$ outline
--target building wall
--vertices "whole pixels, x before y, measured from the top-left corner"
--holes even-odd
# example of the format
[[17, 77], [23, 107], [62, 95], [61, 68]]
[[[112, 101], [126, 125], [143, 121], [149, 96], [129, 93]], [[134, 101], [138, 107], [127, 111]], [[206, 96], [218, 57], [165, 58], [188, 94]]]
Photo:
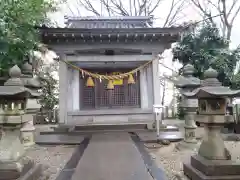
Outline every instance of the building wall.
[[67, 117], [64, 122], [68, 124], [76, 124], [97, 123], [111, 123], [109, 124], [116, 123], [139, 123], [149, 121], [153, 121], [154, 118], [153, 113], [153, 108], [152, 110], [154, 99], [153, 87], [152, 72], [152, 65], [149, 65], [148, 67], [141, 70], [140, 73], [140, 91], [141, 107], [139, 108], [127, 109], [127, 108], [103, 110], [85, 110], [81, 108], [80, 104], [81, 99], [79, 91], [81, 90], [79, 80], [79, 71], [68, 67], [68, 79], [67, 98], [66, 98], [68, 106], [67, 111]]

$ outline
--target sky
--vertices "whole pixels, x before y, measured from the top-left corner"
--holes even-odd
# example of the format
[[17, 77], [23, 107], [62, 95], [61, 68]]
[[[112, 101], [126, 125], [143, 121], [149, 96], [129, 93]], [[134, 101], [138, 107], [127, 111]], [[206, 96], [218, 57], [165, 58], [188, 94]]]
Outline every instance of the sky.
[[[61, 5], [60, 8], [59, 12], [50, 15], [51, 18], [55, 20], [58, 24], [60, 26], [64, 26], [64, 17], [65, 15], [70, 16], [90, 16], [94, 15], [92, 13], [87, 11], [77, 3], [80, 0], [66, 0], [67, 2]], [[171, 0], [162, 0], [162, 1], [159, 6], [155, 11], [154, 13], [155, 23], [154, 25], [158, 27], [162, 25], [169, 11], [171, 3]], [[181, 18], [178, 22], [180, 23], [190, 21], [197, 21], [201, 19], [197, 10], [194, 6], [190, 5], [186, 5], [184, 9], [181, 14]], [[236, 19], [233, 28], [231, 42], [231, 47], [237, 47], [240, 42], [240, 23], [236, 23], [240, 21], [240, 12], [239, 15]], [[97, 9], [101, 12], [101, 5], [99, 4], [100, 0], [90, 0], [96, 8]], [[124, 6], [129, 7], [129, 0], [122, 0], [120, 1], [124, 2]], [[215, 11], [213, 11], [213, 15], [219, 14]], [[230, 6], [231, 2], [235, 0], [233, 0], [228, 0]], [[218, 0], [212, 0], [212, 2], [216, 1]], [[158, 0], [152, 0], [153, 2]], [[239, 0], [239, 4], [240, 4], [240, 0]], [[103, 14], [104, 16], [104, 12], [102, 12]]]

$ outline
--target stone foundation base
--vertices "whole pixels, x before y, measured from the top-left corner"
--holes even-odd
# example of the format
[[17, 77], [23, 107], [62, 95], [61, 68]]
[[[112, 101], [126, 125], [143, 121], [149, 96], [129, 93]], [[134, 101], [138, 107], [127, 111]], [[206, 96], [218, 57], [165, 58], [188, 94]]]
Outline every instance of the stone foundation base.
[[182, 141], [175, 145], [177, 146], [175, 147], [176, 149], [181, 151], [182, 150], [195, 150], [199, 148], [199, 143], [197, 141], [193, 142], [188, 142], [184, 140]]
[[[159, 124], [159, 131], [162, 132], [172, 132], [179, 131], [179, 128], [177, 126], [171, 125]], [[151, 126], [153, 126], [152, 129], [148, 128], [149, 130], [156, 131], [156, 123], [155, 123]]]
[[44, 180], [47, 180], [48, 178], [47, 176], [42, 173], [48, 168], [41, 165], [37, 165], [31, 160], [27, 158], [23, 158], [19, 160], [14, 162], [0, 162], [0, 180], [37, 180], [40, 178], [44, 178]]
[[154, 128], [154, 123], [148, 123], [147, 126], [148, 131], [149, 130], [153, 130]]
[[22, 130], [21, 133], [21, 139], [20, 137], [22, 144], [26, 147], [27, 147], [31, 146], [35, 144], [35, 133], [34, 129], [33, 131], [28, 131]]
[[208, 160], [204, 158], [197, 155], [196, 156], [192, 156], [190, 162], [188, 163], [184, 163], [183, 166], [183, 170], [185, 175], [191, 180], [240, 180], [240, 164], [230, 160]]

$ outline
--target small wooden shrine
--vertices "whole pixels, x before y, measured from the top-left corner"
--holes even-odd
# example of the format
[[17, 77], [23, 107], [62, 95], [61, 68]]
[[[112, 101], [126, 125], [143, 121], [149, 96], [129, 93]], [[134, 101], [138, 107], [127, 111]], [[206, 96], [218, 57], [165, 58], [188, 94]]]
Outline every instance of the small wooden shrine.
[[158, 57], [165, 49], [170, 48], [172, 43], [179, 40], [183, 27], [157, 28], [152, 28], [152, 18], [148, 17], [68, 17], [66, 20], [66, 28], [55, 28], [41, 27], [40, 30], [42, 38], [42, 42], [59, 55], [60, 59], [60, 69], [59, 73], [60, 87], [60, 123], [70, 125], [87, 125], [102, 124], [106, 125], [123, 124], [147, 124], [151, 126], [155, 119], [153, 108], [153, 104], [160, 104], [161, 97], [160, 96], [159, 64]]

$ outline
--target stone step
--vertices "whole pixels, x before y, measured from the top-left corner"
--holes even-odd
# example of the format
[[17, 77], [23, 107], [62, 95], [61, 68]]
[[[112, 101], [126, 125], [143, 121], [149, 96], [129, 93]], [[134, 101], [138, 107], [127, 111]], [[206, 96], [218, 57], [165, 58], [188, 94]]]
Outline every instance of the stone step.
[[[172, 132], [179, 131], [179, 127], [178, 127], [174, 125], [163, 125], [165, 126], [161, 126], [159, 129], [159, 131], [164, 132]], [[155, 128], [150, 131], [156, 132], [156, 128]]]
[[154, 143], [158, 142], [162, 140], [167, 140], [171, 142], [176, 142], [180, 141], [184, 138], [184, 134], [182, 132], [178, 131], [162, 132], [160, 132], [159, 137], [157, 137], [157, 133], [156, 132], [138, 131], [136, 133], [139, 137], [141, 140], [142, 141], [146, 143]]
[[111, 132], [134, 132], [138, 131], [139, 132], [144, 131], [142, 132], [147, 131], [149, 130], [146, 129], [127, 129], [123, 130], [87, 130], [75, 131], [75, 130], [67, 132], [68, 131], [42, 131], [38, 133], [41, 135], [66, 135], [77, 136], [84, 135], [99, 134]]
[[121, 130], [138, 129], [147, 129], [147, 126], [144, 124], [127, 124], [125, 125], [96, 125], [80, 126], [75, 126], [74, 130], [77, 131], [88, 131], [105, 130]]
[[45, 135], [38, 134], [40, 135], [36, 135], [35, 139], [35, 143], [41, 145], [74, 145], [81, 144], [85, 137], [84, 135], [76, 135], [58, 134], [43, 134]]

